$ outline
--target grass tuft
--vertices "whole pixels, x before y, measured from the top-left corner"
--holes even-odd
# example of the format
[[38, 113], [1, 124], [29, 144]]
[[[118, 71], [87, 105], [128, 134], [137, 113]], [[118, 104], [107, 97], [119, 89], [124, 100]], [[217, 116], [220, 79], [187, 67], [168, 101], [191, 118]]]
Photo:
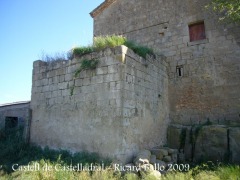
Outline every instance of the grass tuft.
[[146, 58], [147, 54], [150, 55], [154, 55], [154, 54], [153, 50], [145, 46], [140, 46], [135, 44], [135, 43], [131, 41], [127, 41], [123, 44], [134, 51], [135, 53], [144, 58]]
[[110, 36], [99, 36], [94, 38], [92, 46], [82, 47], [77, 47], [72, 50], [73, 54], [74, 55], [81, 56], [95, 51], [99, 51], [104, 49], [107, 48], [113, 48], [119, 46], [124, 45], [133, 50], [135, 53], [144, 58], [146, 58], [147, 54], [151, 55], [155, 55], [154, 54], [153, 50], [145, 46], [140, 46], [131, 41], [128, 41], [125, 37], [121, 36], [114, 35]]
[[100, 51], [98, 50], [102, 50], [108, 47], [111, 48], [116, 47], [122, 45], [124, 45], [126, 42], [127, 41], [125, 37], [121, 36], [111, 35], [113, 36], [103, 36], [95, 37], [94, 40], [93, 46], [95, 50]]
[[86, 54], [92, 53], [94, 50], [92, 46], [84, 46], [82, 47], [77, 47], [72, 49], [72, 51], [73, 55], [78, 56], [82, 56]]
[[89, 59], [85, 59], [81, 60], [81, 62], [80, 68], [78, 68], [75, 72], [74, 77], [77, 77], [80, 73], [82, 70], [94, 69], [96, 68], [99, 61], [98, 59], [94, 59], [88, 60]]

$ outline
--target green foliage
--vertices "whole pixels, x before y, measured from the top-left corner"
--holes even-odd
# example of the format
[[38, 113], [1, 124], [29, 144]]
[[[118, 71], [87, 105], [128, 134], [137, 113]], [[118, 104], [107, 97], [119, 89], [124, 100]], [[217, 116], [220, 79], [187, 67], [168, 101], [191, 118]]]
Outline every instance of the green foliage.
[[73, 56], [74, 55], [79, 56], [82, 56], [86, 54], [92, 53], [94, 51], [93, 47], [89, 46], [85, 46], [81, 47], [77, 47], [72, 49]]
[[127, 41], [123, 44], [134, 51], [135, 53], [144, 58], [146, 58], [147, 54], [151, 55], [155, 55], [154, 54], [153, 50], [145, 46], [141, 46], [137, 45], [133, 42], [129, 41]]
[[234, 180], [239, 178], [240, 176], [240, 166], [238, 165], [231, 165], [215, 164], [211, 162], [207, 162], [200, 165], [194, 167], [187, 172], [170, 172], [163, 176], [162, 177], [163, 180], [176, 180], [174, 179], [183, 180], [187, 179], [202, 180], [209, 179], [216, 180], [220, 180], [224, 179], [229, 180]]
[[127, 41], [125, 37], [121, 36], [111, 35], [113, 36], [103, 36], [95, 37], [94, 40], [93, 46], [95, 50], [102, 50], [108, 47], [111, 48], [122, 45], [124, 45], [126, 42]]
[[217, 169], [216, 173], [220, 178], [221, 179], [230, 179], [230, 180], [234, 179], [238, 179], [240, 176], [240, 166], [234, 165], [235, 166], [231, 165], [226, 165], [228, 166], [221, 166]]
[[133, 50], [135, 53], [144, 58], [146, 58], [147, 54], [152, 55], [154, 54], [153, 50], [145, 46], [140, 46], [131, 41], [128, 41], [125, 37], [121, 36], [114, 35], [110, 36], [99, 36], [94, 38], [92, 46], [82, 47], [77, 47], [72, 50], [73, 55], [81, 56], [95, 51], [99, 51], [104, 49], [107, 48], [113, 48], [122, 45], [124, 45]]
[[[99, 62], [99, 60], [97, 59], [90, 59], [92, 60], [86, 59], [81, 59], [81, 63], [79, 68], [75, 71], [74, 76], [75, 79], [83, 70], [91, 70], [96, 69], [97, 65]], [[75, 80], [74, 83], [72, 87], [70, 87], [70, 95], [72, 96], [74, 91], [75, 85]]]
[[135, 53], [144, 58], [146, 58], [147, 54], [152, 55], [154, 54], [153, 50], [145, 46], [140, 46], [131, 41], [128, 41], [125, 37], [121, 36], [111, 35], [113, 36], [103, 36], [95, 37], [94, 40], [94, 49], [99, 50], [101, 50], [107, 48], [107, 47], [112, 48], [117, 46], [124, 45], [133, 50]]
[[[6, 180], [11, 179], [33, 179], [40, 180], [45, 179], [60, 180], [64, 179], [95, 180], [116, 180], [120, 179], [127, 180], [136, 180], [141, 178], [138, 175], [131, 173], [122, 174], [109, 166], [111, 162], [107, 159], [102, 159], [98, 154], [85, 152], [70, 154], [69, 152], [62, 150], [56, 151], [48, 148], [42, 149], [36, 146], [30, 145], [24, 142], [22, 138], [22, 128], [19, 129], [1, 130], [0, 143], [0, 165], [4, 165], [0, 170], [0, 179]], [[198, 180], [207, 179], [217, 179], [215, 180], [224, 179], [238, 179], [240, 176], [240, 165], [233, 165], [215, 164], [211, 162], [206, 162], [206, 163], [193, 167], [187, 172], [171, 171], [161, 177], [162, 180], [172, 180], [179, 179], [177, 180], [194, 179]], [[63, 171], [58, 171], [54, 168], [50, 171], [42, 169], [46, 164], [50, 167], [61, 166], [67, 167], [75, 165], [82, 162], [83, 166], [93, 163], [94, 165], [101, 164], [103, 161], [105, 169], [100, 171], [73, 171], [69, 170]], [[13, 172], [11, 169], [12, 164], [26, 165], [31, 164], [29, 165], [40, 164], [40, 170], [32, 171], [19, 171]], [[146, 176], [141, 179], [155, 179], [154, 177]]]
[[211, 9], [216, 12], [220, 14], [220, 16], [219, 20], [222, 21], [227, 21], [240, 23], [240, 1], [238, 0], [212, 0], [206, 7]]
[[87, 59], [83, 59], [81, 60], [81, 64], [80, 66], [76, 71], [74, 75], [76, 78], [80, 73], [81, 71], [91, 69], [96, 69], [97, 65], [99, 62], [99, 60], [97, 59], [93, 59], [89, 60]]

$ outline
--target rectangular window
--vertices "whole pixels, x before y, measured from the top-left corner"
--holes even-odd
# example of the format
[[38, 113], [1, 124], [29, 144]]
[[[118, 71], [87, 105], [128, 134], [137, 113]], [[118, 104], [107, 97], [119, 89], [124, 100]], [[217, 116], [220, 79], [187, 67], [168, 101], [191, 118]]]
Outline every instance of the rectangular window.
[[180, 66], [176, 66], [176, 72], [178, 77], [182, 77], [183, 75], [183, 66], [182, 65]]
[[18, 126], [18, 117], [6, 117], [5, 120], [5, 129], [9, 129], [14, 128]]
[[205, 28], [204, 21], [203, 21], [189, 25], [189, 32], [190, 38], [190, 42], [201, 40], [206, 39]]

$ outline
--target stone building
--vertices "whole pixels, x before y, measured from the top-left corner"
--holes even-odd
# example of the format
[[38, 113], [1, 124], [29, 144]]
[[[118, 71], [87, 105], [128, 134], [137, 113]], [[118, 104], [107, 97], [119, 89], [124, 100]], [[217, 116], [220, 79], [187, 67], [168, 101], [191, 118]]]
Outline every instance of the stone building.
[[[240, 160], [236, 152], [240, 152], [240, 143], [237, 142], [240, 137], [240, 68], [240, 25], [232, 24], [219, 23], [217, 14], [205, 8], [209, 0], [189, 0], [177, 1], [171, 0], [167, 1], [163, 0], [133, 0], [129, 1], [125, 0], [106, 0], [99, 6], [90, 13], [94, 20], [94, 36], [104, 35], [119, 34], [142, 45], [148, 46], [154, 49], [157, 54], [165, 55], [168, 66], [168, 76], [169, 84], [168, 88], [169, 108], [169, 116], [171, 123], [168, 129], [168, 145], [175, 148], [183, 148], [187, 159], [194, 159], [198, 160], [205, 156], [209, 159], [218, 160], [223, 160], [225, 156], [236, 162], [240, 162]], [[201, 127], [199, 139], [193, 143], [188, 143], [192, 138], [192, 134]], [[216, 124], [213, 126], [201, 128], [210, 124]], [[185, 138], [183, 143], [182, 141], [183, 133]]]
[[31, 119], [30, 105], [30, 101], [20, 101], [22, 102], [18, 102], [6, 104], [1, 104], [0, 107], [0, 129], [6, 129], [18, 127], [24, 127], [24, 134], [25, 138], [28, 138], [29, 127], [28, 124], [30, 117]]
[[[33, 111], [33, 116], [31, 124], [31, 142], [56, 148], [62, 148], [74, 150], [81, 150], [96, 151], [105, 156], [109, 156], [126, 163], [140, 148], [151, 148], [155, 146], [167, 144], [174, 148], [183, 149], [187, 159], [194, 159], [199, 160], [205, 157], [215, 160], [222, 160], [226, 157], [234, 162], [240, 162], [237, 155], [240, 150], [239, 138], [240, 132], [240, 27], [236, 25], [219, 23], [217, 14], [203, 8], [210, 0], [185, 0], [181, 1], [149, 0], [106, 0], [90, 13], [94, 20], [94, 36], [120, 34], [139, 44], [152, 47], [157, 55], [155, 59], [148, 57], [145, 61], [130, 50], [123, 46], [114, 49], [110, 49], [84, 56], [83, 58], [97, 58], [101, 60], [96, 70], [83, 71], [79, 78], [75, 79], [73, 75], [79, 65], [77, 60], [48, 63], [40, 61], [34, 62], [32, 96], [31, 107]], [[69, 93], [70, 88], [75, 82], [76, 88], [72, 97]], [[195, 142], [189, 142], [194, 138]]]
[[204, 123], [208, 118], [216, 123], [224, 121], [228, 121], [228, 123], [240, 123], [240, 96], [239, 92], [240, 88], [240, 59], [240, 27], [232, 24], [222, 24], [218, 22], [218, 18], [215, 13], [205, 10], [204, 7], [210, 0], [189, 0], [177, 1], [171, 0], [167, 1], [161, 0], [133, 0], [129, 1], [125, 0], [107, 0], [90, 13], [94, 20], [94, 36], [104, 35], [119, 34], [123, 35], [139, 44], [148, 46], [154, 49], [156, 53], [166, 56], [166, 60], [169, 65], [169, 86], [170, 118], [173, 123], [189, 125], [199, 123]]

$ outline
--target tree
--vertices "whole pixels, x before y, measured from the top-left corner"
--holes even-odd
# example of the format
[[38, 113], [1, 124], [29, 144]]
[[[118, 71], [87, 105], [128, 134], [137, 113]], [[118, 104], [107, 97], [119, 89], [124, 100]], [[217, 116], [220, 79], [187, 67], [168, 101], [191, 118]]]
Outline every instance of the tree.
[[219, 13], [220, 17], [219, 20], [221, 21], [225, 21], [236, 22], [240, 24], [240, 0], [211, 0], [211, 1], [206, 7], [211, 9], [218, 13]]

